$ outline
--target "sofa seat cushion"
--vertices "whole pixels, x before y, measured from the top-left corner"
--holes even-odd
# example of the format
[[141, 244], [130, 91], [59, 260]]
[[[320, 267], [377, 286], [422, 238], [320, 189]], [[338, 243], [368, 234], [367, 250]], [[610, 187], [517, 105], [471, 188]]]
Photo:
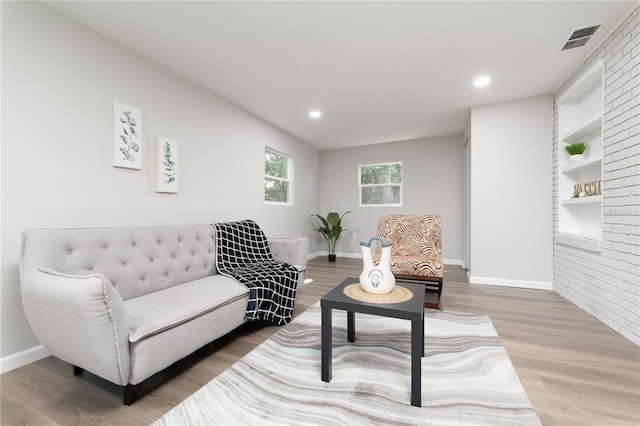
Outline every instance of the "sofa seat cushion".
[[243, 285], [230, 278], [220, 275], [213, 275], [168, 288], [163, 290], [130, 299], [124, 302], [130, 330], [129, 335], [129, 341], [133, 343], [152, 335], [177, 326], [242, 298], [248, 298], [249, 289]]

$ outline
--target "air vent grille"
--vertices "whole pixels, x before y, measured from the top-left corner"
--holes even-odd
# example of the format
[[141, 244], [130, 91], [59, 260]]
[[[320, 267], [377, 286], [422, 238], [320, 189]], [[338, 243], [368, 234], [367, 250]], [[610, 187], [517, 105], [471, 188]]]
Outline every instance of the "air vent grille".
[[587, 43], [600, 27], [603, 23], [599, 23], [583, 27], [572, 29], [562, 46], [561, 51], [563, 51], [583, 46], [587, 44]]

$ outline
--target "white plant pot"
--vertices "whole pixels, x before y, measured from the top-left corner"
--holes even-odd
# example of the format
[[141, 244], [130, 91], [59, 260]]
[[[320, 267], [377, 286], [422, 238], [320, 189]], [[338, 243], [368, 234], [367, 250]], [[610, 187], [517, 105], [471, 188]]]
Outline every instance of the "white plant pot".
[[569, 158], [569, 162], [572, 163], [580, 162], [584, 160], [585, 156], [584, 154], [576, 154], [574, 155], [570, 155]]

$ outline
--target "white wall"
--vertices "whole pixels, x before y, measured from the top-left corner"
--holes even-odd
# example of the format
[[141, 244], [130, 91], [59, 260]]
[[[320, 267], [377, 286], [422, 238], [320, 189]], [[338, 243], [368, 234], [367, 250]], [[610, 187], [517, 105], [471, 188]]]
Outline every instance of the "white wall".
[[[22, 307], [18, 267], [21, 231], [36, 227], [92, 227], [190, 224], [254, 218], [270, 236], [290, 236], [315, 234], [308, 215], [319, 210], [319, 155], [318, 151], [214, 95], [36, 2], [2, 2], [2, 209], [1, 356], [6, 356], [39, 345], [25, 319]], [[144, 150], [143, 171], [112, 168], [112, 104], [115, 99], [142, 109]], [[295, 207], [266, 206], [263, 200], [264, 158], [265, 145], [292, 156], [295, 163]], [[180, 144], [180, 194], [156, 194], [153, 161], [156, 135], [176, 138]]]
[[470, 230], [470, 279], [471, 283], [503, 285], [551, 289], [552, 273], [552, 209], [552, 103], [550, 94], [518, 100], [471, 108], [470, 133], [471, 146], [470, 171], [471, 219]]
[[[556, 237], [554, 244], [554, 266], [553, 283], [555, 291], [636, 344], [640, 344], [640, 112], [638, 93], [640, 89], [640, 63], [638, 53], [640, 49], [640, 7], [637, 7], [627, 18], [559, 88], [553, 95], [557, 100], [578, 78], [598, 60], [602, 59], [604, 66], [603, 91], [603, 176], [602, 184], [603, 208], [602, 241], [597, 241], [598, 251], [587, 250], [582, 243], [588, 242], [591, 248], [595, 241], [576, 238], [567, 238], [558, 232], [558, 208], [556, 202], [560, 196], [558, 186], [558, 159], [554, 157], [554, 230]], [[554, 111], [554, 142], [557, 150], [558, 138], [557, 106]]]
[[[332, 211], [342, 212], [349, 210], [353, 212], [345, 217], [343, 226], [350, 230], [337, 242], [337, 255], [358, 256], [362, 253], [358, 242], [367, 240], [376, 234], [377, 216], [385, 214], [441, 214], [443, 222], [443, 258], [446, 262], [460, 264], [462, 257], [462, 221], [463, 215], [462, 166], [462, 136], [457, 136], [444, 137], [387, 143], [346, 149], [323, 151], [320, 156], [321, 182], [321, 212], [323, 216]], [[359, 207], [358, 165], [386, 162], [403, 162], [403, 207]], [[327, 248], [321, 237], [317, 235], [318, 249], [326, 252]]]

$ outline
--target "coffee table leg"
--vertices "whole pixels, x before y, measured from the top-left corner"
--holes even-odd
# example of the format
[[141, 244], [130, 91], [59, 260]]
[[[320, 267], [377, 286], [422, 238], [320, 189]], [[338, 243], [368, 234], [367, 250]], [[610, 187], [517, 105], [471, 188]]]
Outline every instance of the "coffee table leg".
[[348, 328], [348, 342], [355, 342], [355, 313], [350, 311], [347, 312]]
[[412, 348], [411, 365], [411, 381], [412, 385], [411, 398], [411, 405], [414, 406], [421, 407], [421, 356], [424, 351], [424, 335], [423, 331], [424, 327], [424, 321], [421, 325], [419, 318], [411, 321], [411, 344]]
[[322, 380], [326, 382], [330, 382], [332, 375], [332, 310], [329, 308], [321, 308], [321, 353], [322, 375]]

